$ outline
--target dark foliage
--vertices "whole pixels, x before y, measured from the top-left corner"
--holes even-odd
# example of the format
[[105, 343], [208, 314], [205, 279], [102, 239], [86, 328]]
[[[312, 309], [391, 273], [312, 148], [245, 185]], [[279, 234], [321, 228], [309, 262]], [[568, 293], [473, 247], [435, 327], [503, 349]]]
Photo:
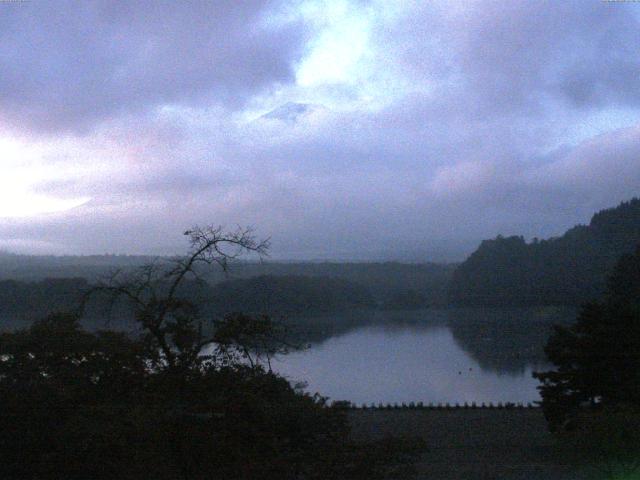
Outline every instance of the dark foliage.
[[543, 305], [578, 305], [597, 298], [602, 295], [606, 287], [606, 278], [620, 256], [633, 252], [640, 239], [640, 199], [634, 199], [618, 206], [595, 214], [588, 226], [577, 226], [569, 230], [561, 237], [527, 243], [523, 237], [499, 237], [494, 240], [483, 241], [479, 248], [464, 262], [454, 272], [449, 288], [449, 297], [452, 304], [474, 306]]
[[[407, 264], [391, 262], [381, 263], [302, 263], [252, 262], [236, 261], [229, 275], [203, 264], [198, 266], [198, 275], [211, 286], [231, 280], [246, 280], [256, 277], [303, 277], [340, 279], [369, 292], [376, 304], [391, 308], [420, 308], [437, 305], [442, 306], [446, 303], [446, 286], [455, 267], [453, 264], [443, 265], [429, 263], [417, 264]], [[91, 285], [115, 269], [132, 270], [158, 260], [150, 257], [135, 257], [110, 255], [79, 257], [45, 257], [4, 254], [0, 253], [0, 297], [10, 301], [0, 300], [0, 311], [21, 317], [29, 316], [31, 320], [43, 316], [31, 314], [24, 306], [29, 297], [22, 293], [26, 289], [49, 288], [48, 283], [54, 279], [85, 278]], [[20, 289], [17, 297], [2, 295], [3, 286], [9, 287], [2, 279], [19, 280]], [[46, 310], [46, 314], [53, 312], [46, 302], [39, 304], [38, 310]]]
[[0, 281], [0, 319], [15, 318], [21, 318], [25, 320], [35, 320], [41, 318], [55, 311], [67, 310], [74, 305], [78, 304], [83, 292], [87, 290], [89, 286], [86, 280], [79, 278], [67, 278], [65, 279], [47, 279], [36, 282], [21, 282], [13, 280]]
[[575, 324], [569, 328], [557, 327], [545, 350], [550, 361], [556, 366], [556, 370], [535, 374], [541, 381], [542, 406], [551, 428], [555, 430], [561, 427], [574, 428], [578, 415], [586, 408], [607, 408], [619, 405], [628, 405], [640, 407], [640, 247], [634, 255], [622, 255], [609, 279], [607, 293], [602, 302], [586, 304], [582, 309]]
[[368, 289], [347, 280], [332, 277], [282, 276], [265, 275], [246, 279], [233, 280], [220, 283], [213, 287], [211, 295], [211, 304], [216, 313], [222, 314], [235, 311], [276, 314], [302, 314], [334, 312], [374, 306], [373, 298]]
[[[249, 277], [263, 275], [286, 276], [325, 277], [339, 278], [360, 286], [368, 290], [373, 297], [376, 303], [383, 305], [394, 303], [398, 306], [398, 297], [405, 295], [410, 291], [418, 292], [423, 297], [421, 307], [437, 305], [443, 306], [446, 302], [446, 287], [454, 269], [454, 265], [442, 265], [430, 263], [414, 264], [407, 264], [394, 262], [374, 263], [341, 263], [324, 262], [320, 263], [279, 263], [249, 264], [239, 265], [234, 268], [234, 276], [239, 277]], [[413, 300], [408, 307], [412, 308], [414, 304]], [[404, 304], [399, 308], [405, 308]]]
[[[298, 316], [334, 313], [381, 306], [385, 308], [400, 309], [424, 308], [433, 304], [432, 291], [403, 290], [402, 285], [397, 285], [394, 290], [379, 295], [383, 300], [377, 300], [368, 287], [344, 278], [314, 275], [261, 275], [254, 277], [228, 280], [212, 285], [204, 280], [186, 279], [180, 286], [180, 296], [198, 306], [203, 315], [219, 316], [232, 312], [268, 313], [274, 316]], [[93, 287], [85, 279], [65, 279], [61, 278], [30, 282], [10, 280], [0, 281], [0, 318], [3, 322], [0, 331], [26, 325], [32, 321], [58, 311], [69, 311], [78, 307], [85, 292]], [[109, 299], [105, 296], [101, 299], [94, 295], [93, 301], [85, 311], [83, 321], [85, 325], [98, 325], [104, 319]], [[120, 301], [110, 320], [116, 320], [119, 328], [130, 328], [134, 321], [131, 305]], [[131, 268], [128, 272], [137, 271]]]
[[80, 328], [76, 319], [67, 315], [58, 315], [36, 323], [28, 329], [0, 336], [0, 472], [3, 479], [107, 479], [176, 478], [264, 479], [379, 478], [413, 459], [417, 446], [391, 442], [386, 446], [354, 444], [350, 441], [345, 412], [328, 406], [323, 398], [304, 395], [294, 390], [287, 381], [255, 365], [251, 367], [214, 355], [208, 361], [181, 373], [164, 369], [150, 370], [147, 344], [113, 332], [87, 333]]
[[403, 290], [393, 293], [383, 305], [384, 309], [419, 309], [436, 305], [437, 303], [434, 299], [430, 298], [430, 292], [423, 292], [412, 289], [406, 289], [408, 290]]
[[[85, 468], [92, 468], [94, 461], [92, 449], [99, 449], [105, 458], [95, 468], [103, 466], [107, 475], [110, 470], [106, 464], [113, 461], [113, 456], [124, 456], [126, 452], [125, 440], [117, 438], [125, 433], [128, 419], [123, 410], [124, 405], [135, 406], [148, 377], [141, 345], [128, 339], [122, 334], [107, 332], [92, 334], [82, 331], [74, 317], [67, 315], [57, 315], [36, 323], [30, 329], [0, 335], [0, 398], [3, 406], [0, 416], [0, 466], [3, 478], [53, 478], [54, 472], [59, 472], [60, 478], [80, 478], [73, 473], [79, 463], [85, 463]], [[105, 442], [114, 444], [104, 448], [99, 445]], [[83, 471], [87, 475], [95, 472]]]

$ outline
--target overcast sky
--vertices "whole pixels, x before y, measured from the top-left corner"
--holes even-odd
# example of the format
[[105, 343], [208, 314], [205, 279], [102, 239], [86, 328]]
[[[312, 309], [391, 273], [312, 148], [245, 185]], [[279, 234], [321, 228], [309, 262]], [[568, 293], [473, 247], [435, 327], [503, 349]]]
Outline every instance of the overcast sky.
[[576, 223], [586, 223], [594, 211], [640, 195], [640, 3], [592, 0], [544, 1], [308, 0], [304, 1], [220, 0], [205, 2], [78, 2], [26, 0], [0, 2], [0, 248], [21, 252], [54, 253], [176, 253], [185, 249], [181, 232], [194, 224], [253, 225], [260, 236], [271, 236], [274, 258], [438, 259], [459, 257], [481, 239], [510, 234], [545, 237], [559, 234]]

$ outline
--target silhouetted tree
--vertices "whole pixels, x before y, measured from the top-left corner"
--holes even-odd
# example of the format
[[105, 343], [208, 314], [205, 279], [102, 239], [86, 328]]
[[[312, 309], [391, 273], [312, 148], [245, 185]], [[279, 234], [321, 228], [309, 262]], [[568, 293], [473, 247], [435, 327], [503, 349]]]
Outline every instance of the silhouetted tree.
[[569, 328], [557, 327], [548, 342], [545, 351], [550, 361], [556, 366], [556, 370], [534, 374], [542, 383], [540, 389], [544, 411], [553, 430], [563, 425], [570, 426], [575, 417], [584, 406], [601, 407], [623, 404], [640, 406], [640, 247], [634, 255], [625, 255], [621, 257], [609, 279], [607, 293], [603, 302], [587, 304], [583, 307], [575, 324]]
[[94, 295], [99, 294], [108, 296], [112, 305], [119, 300], [125, 300], [133, 310], [135, 320], [146, 335], [151, 348], [158, 352], [158, 357], [154, 359], [158, 366], [179, 372], [191, 368], [202, 359], [201, 354], [204, 349], [215, 341], [214, 337], [206, 335], [205, 322], [199, 313], [198, 305], [189, 299], [184, 291], [190, 280], [199, 281], [198, 266], [216, 264], [226, 271], [230, 262], [243, 254], [252, 252], [262, 256], [266, 254], [269, 244], [268, 240], [258, 241], [249, 229], [239, 229], [234, 232], [226, 232], [220, 227], [195, 228], [184, 232], [191, 244], [186, 257], [149, 264], [131, 271], [117, 271], [89, 291], [86, 302]]

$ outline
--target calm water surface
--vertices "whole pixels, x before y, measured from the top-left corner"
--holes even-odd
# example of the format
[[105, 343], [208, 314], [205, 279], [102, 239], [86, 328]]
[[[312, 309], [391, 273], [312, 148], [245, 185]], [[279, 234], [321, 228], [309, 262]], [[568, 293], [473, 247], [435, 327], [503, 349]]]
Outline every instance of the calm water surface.
[[302, 341], [310, 344], [310, 348], [279, 357], [272, 362], [273, 368], [294, 383], [307, 382], [307, 392], [317, 392], [334, 400], [348, 400], [357, 404], [417, 402], [432, 403], [532, 402], [539, 399], [536, 380], [532, 378], [531, 372], [546, 368], [542, 351], [552, 324], [572, 322], [575, 317], [575, 309], [543, 308], [521, 309], [481, 309], [369, 312], [318, 317], [298, 321], [303, 327]]
[[[498, 320], [494, 316], [486, 320], [480, 313], [474, 312], [475, 325], [467, 317], [457, 321], [465, 322], [461, 328], [446, 323], [429, 321], [432, 314], [424, 313], [424, 321], [407, 324], [394, 323], [357, 326], [313, 344], [306, 350], [279, 357], [273, 364], [274, 369], [293, 382], [306, 382], [309, 393], [317, 392], [334, 400], [348, 400], [355, 403], [446, 402], [531, 402], [539, 399], [536, 380], [532, 378], [532, 372], [545, 367], [540, 360], [530, 359], [526, 355], [533, 350], [540, 352], [551, 323], [563, 315], [558, 313], [531, 321], [520, 314], [514, 317], [521, 327], [515, 328], [503, 319], [505, 312], [501, 311]], [[499, 321], [499, 328], [494, 328], [492, 320]]]

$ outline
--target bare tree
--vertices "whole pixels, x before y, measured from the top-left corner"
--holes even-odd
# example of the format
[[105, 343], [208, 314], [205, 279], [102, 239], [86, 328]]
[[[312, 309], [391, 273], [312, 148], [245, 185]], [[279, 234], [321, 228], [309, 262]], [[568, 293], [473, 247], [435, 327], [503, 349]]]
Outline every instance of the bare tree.
[[266, 366], [271, 373], [272, 370], [271, 358], [279, 354], [285, 354], [293, 350], [301, 350], [303, 346], [293, 344], [286, 339], [287, 333], [286, 329], [280, 324], [275, 323], [268, 315], [248, 315], [237, 312], [229, 314], [223, 319], [214, 322], [216, 329], [212, 338], [215, 343], [214, 353], [224, 364], [231, 365], [246, 362], [253, 368], [257, 366]]
[[124, 299], [132, 306], [135, 320], [146, 334], [151, 345], [150, 351], [157, 352], [156, 364], [173, 370], [190, 368], [202, 359], [203, 349], [215, 341], [214, 335], [206, 336], [203, 327], [203, 320], [198, 313], [198, 307], [183, 296], [189, 280], [200, 281], [198, 266], [216, 265], [226, 272], [230, 262], [244, 254], [253, 253], [263, 257], [268, 254], [269, 240], [257, 240], [251, 228], [242, 228], [229, 232], [220, 227], [209, 226], [205, 228], [196, 227], [183, 233], [189, 238], [190, 247], [186, 256], [167, 260], [159, 260], [132, 271], [115, 271], [106, 279], [100, 282], [87, 293], [83, 306], [95, 295], [106, 295], [111, 309], [120, 300]]

